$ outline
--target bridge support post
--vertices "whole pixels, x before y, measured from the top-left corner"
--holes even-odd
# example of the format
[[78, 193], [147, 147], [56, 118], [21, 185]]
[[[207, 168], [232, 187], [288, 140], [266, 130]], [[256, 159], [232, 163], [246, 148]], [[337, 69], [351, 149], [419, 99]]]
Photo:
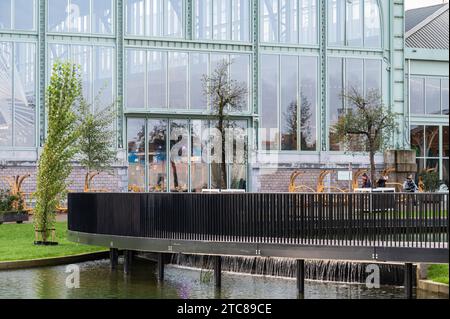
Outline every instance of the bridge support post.
[[221, 286], [221, 256], [215, 256], [213, 257], [214, 263], [214, 273], [215, 287], [220, 288]]
[[405, 276], [404, 280], [405, 294], [406, 299], [412, 299], [413, 297], [413, 264], [411, 263], [406, 263], [405, 266], [404, 272]]
[[112, 270], [118, 269], [117, 268], [118, 262], [118, 258], [119, 254], [118, 250], [119, 249], [111, 248], [109, 253], [110, 261], [110, 266]]
[[304, 296], [305, 288], [305, 264], [304, 260], [296, 260], [296, 270], [297, 288], [299, 296], [299, 297], [303, 297]]
[[158, 279], [159, 281], [163, 281], [164, 279], [164, 262], [165, 264], [164, 254], [162, 253], [158, 253], [157, 263], [158, 269]]
[[129, 250], [125, 250], [124, 253], [124, 273], [126, 274], [130, 273], [131, 269], [132, 260], [133, 256], [133, 251]]

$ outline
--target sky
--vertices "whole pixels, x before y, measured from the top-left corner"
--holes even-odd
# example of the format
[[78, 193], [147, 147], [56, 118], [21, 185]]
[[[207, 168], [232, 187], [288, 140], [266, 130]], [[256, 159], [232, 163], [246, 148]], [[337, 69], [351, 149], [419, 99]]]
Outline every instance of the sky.
[[[444, 2], [443, 0], [405, 0], [406, 10], [407, 10], [420, 7], [424, 7], [442, 3]], [[445, 1], [446, 2], [448, 2], [448, 0]]]

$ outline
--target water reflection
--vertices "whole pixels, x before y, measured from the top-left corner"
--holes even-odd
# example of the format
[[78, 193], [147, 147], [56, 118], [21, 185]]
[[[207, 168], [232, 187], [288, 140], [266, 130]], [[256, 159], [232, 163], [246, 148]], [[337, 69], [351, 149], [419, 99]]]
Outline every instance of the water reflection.
[[[131, 274], [127, 276], [123, 274], [122, 264], [116, 271], [111, 271], [108, 260], [89, 262], [79, 264], [80, 270], [80, 289], [68, 289], [65, 284], [67, 275], [65, 266], [48, 267], [24, 270], [0, 271], [0, 299], [11, 298], [57, 298], [68, 299], [101, 298], [111, 299], [115, 298], [174, 299], [220, 298], [231, 299], [294, 299], [298, 298], [295, 280], [271, 277], [224, 273], [222, 281], [223, 285], [221, 291], [215, 288], [213, 280], [202, 280], [200, 270], [169, 265], [166, 269], [164, 282], [158, 282], [155, 265], [144, 261], [137, 261], [133, 265]], [[351, 299], [384, 298], [395, 299], [404, 298], [404, 293], [402, 287], [383, 287], [379, 289], [369, 290], [363, 285], [330, 283], [307, 281], [304, 299]], [[434, 294], [419, 292], [418, 298], [438, 298]]]

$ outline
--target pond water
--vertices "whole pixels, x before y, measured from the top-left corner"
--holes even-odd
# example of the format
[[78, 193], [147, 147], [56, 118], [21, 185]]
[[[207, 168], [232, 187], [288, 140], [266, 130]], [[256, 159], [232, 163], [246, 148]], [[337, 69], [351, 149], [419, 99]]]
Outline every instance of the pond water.
[[[295, 280], [282, 278], [257, 276], [229, 273], [224, 273], [222, 279], [222, 288], [219, 292], [214, 286], [213, 279], [207, 272], [194, 269], [170, 265], [166, 265], [165, 278], [163, 283], [158, 282], [156, 275], [156, 265], [145, 261], [134, 261], [131, 274], [124, 275], [121, 263], [116, 271], [110, 271], [109, 260], [103, 260], [78, 264], [80, 271], [80, 287], [75, 289], [66, 287], [67, 266], [59, 266], [38, 268], [22, 270], [0, 271], [0, 299], [17, 298], [58, 298], [67, 299], [102, 298], [180, 299], [216, 298], [233, 299], [297, 299]], [[404, 292], [402, 287], [383, 286], [379, 289], [367, 289], [365, 285], [357, 284], [333, 283], [306, 281], [305, 299], [361, 299], [374, 298], [383, 299], [404, 298]], [[439, 298], [434, 294], [418, 291], [417, 298]]]

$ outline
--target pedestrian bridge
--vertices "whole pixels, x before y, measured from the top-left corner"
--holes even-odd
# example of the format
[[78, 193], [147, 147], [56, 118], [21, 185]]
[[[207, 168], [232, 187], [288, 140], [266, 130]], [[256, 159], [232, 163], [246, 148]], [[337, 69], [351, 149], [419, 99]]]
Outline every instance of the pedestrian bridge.
[[278, 257], [301, 259], [324, 259], [416, 263], [448, 263], [449, 258], [448, 243], [448, 194], [354, 193], [294, 193], [271, 194], [267, 193], [219, 194], [172, 193], [70, 193], [68, 201], [68, 217], [69, 239], [76, 242], [124, 250], [224, 256], [224, 255]]

